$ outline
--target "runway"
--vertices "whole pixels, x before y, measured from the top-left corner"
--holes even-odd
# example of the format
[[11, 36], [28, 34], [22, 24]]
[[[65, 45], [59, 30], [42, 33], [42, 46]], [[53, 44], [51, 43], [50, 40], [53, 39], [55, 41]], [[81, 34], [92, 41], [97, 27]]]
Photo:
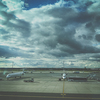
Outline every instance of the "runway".
[[[63, 72], [57, 71], [53, 73], [48, 72], [50, 71], [35, 71], [37, 72], [30, 73], [30, 72], [25, 74], [22, 78], [12, 78], [8, 80], [4, 77], [7, 75], [2, 75], [2, 73], [1, 72], [0, 77], [2, 77], [2, 80], [0, 82], [0, 98], [4, 99], [10, 98], [10, 100], [14, 99], [15, 100], [30, 100], [37, 99], [37, 100], [41, 98], [44, 100], [50, 100], [52, 97], [52, 100], [66, 100], [64, 99], [71, 100], [90, 100], [99, 100], [100, 98], [99, 93], [100, 95], [100, 82], [96, 80], [89, 80], [86, 82], [71, 82], [66, 80], [64, 81], [59, 81], [60, 76], [61, 78], [61, 73]], [[88, 73], [82, 73], [78, 74], [68, 73], [69, 76], [80, 76], [84, 77], [88, 75]], [[34, 78], [34, 82], [24, 82], [24, 80], [28, 80], [32, 78]], [[99, 77], [99, 74], [98, 75]]]

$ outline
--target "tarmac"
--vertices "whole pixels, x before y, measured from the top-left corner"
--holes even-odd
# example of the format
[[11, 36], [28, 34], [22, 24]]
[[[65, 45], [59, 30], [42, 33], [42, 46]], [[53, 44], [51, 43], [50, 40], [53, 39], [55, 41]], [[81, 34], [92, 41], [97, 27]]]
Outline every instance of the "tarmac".
[[[48, 71], [35, 71], [37, 72], [30, 73], [30, 72], [25, 74], [25, 75], [20, 78], [19, 77], [17, 78], [11, 78], [8, 80], [6, 79], [6, 75], [3, 75], [1, 71], [0, 76], [1, 78], [2, 76], [2, 80], [0, 80], [0, 92], [26, 92], [43, 93], [52, 93], [69, 94], [100, 94], [100, 82], [96, 80], [87, 80], [87, 82], [71, 82], [66, 80], [64, 81], [59, 81], [59, 79], [61, 76], [62, 71], [57, 71], [52, 73]], [[70, 72], [67, 72], [69, 76], [80, 76], [85, 77], [90, 73], [84, 73], [74, 74]], [[24, 80], [30, 80], [32, 77], [34, 80], [34, 82], [24, 82]]]
[[66, 94], [62, 95], [59, 93], [41, 93], [27, 92], [0, 92], [0, 100], [9, 100], [7, 99], [12, 100], [100, 100], [100, 95], [98, 94]]

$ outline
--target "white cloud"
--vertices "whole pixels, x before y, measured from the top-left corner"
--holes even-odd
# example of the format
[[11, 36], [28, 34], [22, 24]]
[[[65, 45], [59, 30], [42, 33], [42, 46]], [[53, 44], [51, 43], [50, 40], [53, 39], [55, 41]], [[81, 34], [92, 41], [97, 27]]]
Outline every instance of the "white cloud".
[[[81, 53], [82, 54], [87, 54], [85, 57], [93, 55], [91, 54], [94, 53], [99, 53], [100, 51], [100, 47], [94, 45], [97, 41], [99, 44], [99, 39], [95, 37], [99, 36], [98, 35], [99, 24], [99, 20], [98, 22], [99, 16], [98, 14], [99, 10], [95, 12], [97, 6], [98, 8], [99, 4], [95, 3], [92, 3], [94, 2], [90, 0], [86, 1], [84, 0], [82, 8], [85, 10], [80, 10], [82, 0], [79, 0], [76, 5], [73, 1], [68, 1], [61, 0], [58, 2], [54, 4], [46, 5], [42, 6], [39, 8], [33, 8], [29, 10], [25, 10], [24, 7], [24, 1], [18, 0], [2, 0], [0, 8], [0, 23], [1, 21], [0, 27], [1, 25], [0, 32], [1, 30], [0, 37], [0, 44], [2, 55], [0, 52], [0, 56], [9, 57], [21, 57], [30, 58], [30, 61], [27, 59], [21, 60], [23, 64], [25, 62], [31, 65], [37, 66], [41, 66], [39, 65], [42, 64], [50, 66], [55, 65], [55, 63], [51, 61], [48, 65], [43, 59], [43, 64], [40, 60], [39, 64], [35, 59], [34, 64], [31, 60], [32, 59], [48, 58], [50, 62], [50, 59], [59, 58], [65, 58], [70, 59], [68, 58], [72, 57], [77, 60], [74, 55], [79, 55], [77, 56], [82, 57]], [[87, 2], [88, 4], [90, 6], [86, 6]], [[7, 55], [3, 55], [4, 52]], [[91, 55], [88, 55], [89, 52]], [[67, 5], [70, 4], [70, 6]]]
[[6, 5], [8, 9], [6, 10], [9, 12], [14, 11], [18, 11], [23, 9], [24, 7], [24, 1], [18, 0], [2, 0], [2, 3]]
[[91, 12], [94, 13], [99, 13], [100, 11], [100, 1], [98, 0], [92, 0], [95, 2], [88, 8], [88, 12], [91, 13]]

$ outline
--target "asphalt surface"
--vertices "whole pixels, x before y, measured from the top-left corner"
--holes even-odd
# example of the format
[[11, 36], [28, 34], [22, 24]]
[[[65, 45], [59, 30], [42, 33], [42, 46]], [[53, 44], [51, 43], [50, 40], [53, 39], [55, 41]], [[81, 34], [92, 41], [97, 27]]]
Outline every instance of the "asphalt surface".
[[27, 92], [0, 92], [0, 100], [100, 100], [100, 94], [68, 94], [54, 93], [41, 93]]
[[[35, 100], [33, 99], [38, 100], [100, 100], [100, 82], [96, 80], [92, 79], [93, 80], [89, 80], [86, 82], [70, 82], [66, 80], [67, 81], [59, 81], [60, 76], [61, 78], [61, 73], [63, 72], [57, 72], [51, 73], [48, 71], [44, 72], [41, 72], [27, 73], [21, 78], [12, 78], [8, 80], [6, 79], [6, 75], [4, 75], [1, 73], [0, 72], [0, 77], [2, 77], [2, 80], [0, 80], [0, 100]], [[78, 74], [68, 73], [69, 76], [78, 76], [85, 77], [90, 73], [82, 73]], [[34, 80], [34, 82], [26, 82], [23, 80], [30, 80], [32, 77]], [[98, 76], [99, 78], [100, 74], [99, 72], [97, 78]]]

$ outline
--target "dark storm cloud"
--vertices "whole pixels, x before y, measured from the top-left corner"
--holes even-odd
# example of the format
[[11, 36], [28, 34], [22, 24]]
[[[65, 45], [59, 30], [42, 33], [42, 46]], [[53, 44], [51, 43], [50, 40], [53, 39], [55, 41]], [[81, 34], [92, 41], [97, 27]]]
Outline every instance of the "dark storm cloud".
[[100, 41], [100, 34], [96, 34], [95, 38], [99, 43]]
[[3, 24], [5, 25], [10, 21], [8, 20], [15, 19], [14, 15], [11, 11], [10, 13], [3, 11], [0, 12], [0, 13], [3, 17], [5, 20], [4, 22], [3, 20]]
[[4, 10], [4, 8], [8, 7], [5, 5], [0, 1], [0, 10]]
[[100, 54], [96, 54], [91, 57], [97, 58], [100, 58]]
[[71, 54], [85, 53], [96, 53], [100, 52], [100, 49], [95, 48], [95, 47], [84, 45], [83, 45], [75, 40], [76, 39], [68, 38], [68, 36], [64, 36], [64, 37], [59, 36], [58, 39], [58, 43], [64, 45], [66, 47], [68, 47], [63, 49], [62, 47], [60, 50], [65, 51]]
[[[42, 43], [47, 46], [45, 47], [51, 47], [49, 48], [52, 52], [52, 49], [58, 49], [60, 50], [59, 54], [58, 52], [50, 53], [51, 54], [58, 57], [63, 56], [67, 56], [75, 54], [88, 53], [99, 53], [100, 51], [100, 49], [92, 46], [92, 44], [90, 45], [84, 44], [80, 41], [81, 42], [77, 41], [77, 39], [75, 37], [76, 32], [76, 28], [80, 26], [81, 24], [85, 24], [85, 26], [84, 27], [87, 32], [87, 34], [81, 34], [81, 32], [79, 37], [85, 39], [83, 40], [87, 40], [91, 41], [96, 33], [95, 34], [95, 29], [93, 21], [95, 20], [94, 14], [93, 13], [83, 12], [77, 12], [71, 8], [53, 8], [55, 9], [51, 9], [47, 12], [46, 13], [55, 18], [60, 18], [59, 21], [53, 22], [52, 21], [50, 22], [43, 23], [43, 24], [41, 23], [42, 26], [47, 25], [47, 30], [48, 28], [48, 24], [50, 28], [51, 27], [56, 31], [52, 34], [52, 38], [51, 35], [48, 35], [48, 36], [48, 38], [44, 39], [44, 41], [40, 43]], [[62, 45], [62, 47], [57, 46], [58, 44]], [[46, 35], [42, 34], [40, 34], [44, 36]], [[53, 28], [52, 26], [53, 24]], [[48, 34], [48, 31], [47, 33]]]
[[3, 34], [7, 34], [8, 32], [3, 29], [0, 29], [0, 33]]
[[6, 24], [9, 29], [10, 32], [10, 28], [13, 28], [11, 29], [17, 31], [15, 32], [20, 32], [23, 38], [31, 36], [30, 35], [30, 24], [27, 22], [23, 20], [18, 20], [17, 19], [12, 21], [16, 21], [14, 22], [16, 23], [10, 22]]
[[92, 13], [91, 17], [92, 16], [93, 17], [90, 21], [92, 22], [87, 23], [87, 28], [91, 29], [94, 33], [95, 28], [96, 29], [99, 29], [100, 25], [99, 22], [100, 24], [100, 14], [99, 16], [98, 12], [96, 13], [96, 12]]
[[85, 26], [87, 29], [91, 30], [91, 33], [95, 33], [95, 31], [94, 26], [92, 22], [88, 22]]
[[52, 55], [56, 57], [64, 57], [73, 56], [69, 54], [70, 53], [59, 51], [50, 51], [48, 52], [47, 53], [47, 54]]
[[[49, 17], [48, 18], [46, 21], [42, 20], [41, 20], [40, 24], [39, 22], [37, 22], [38, 28], [34, 29], [34, 34], [38, 34], [35, 36], [39, 37], [37, 38], [38, 44], [36, 45], [43, 45], [43, 48], [41, 50], [37, 50], [37, 52], [52, 55], [58, 57], [66, 56], [70, 56], [75, 54], [88, 53], [99, 53], [100, 51], [100, 49], [93, 46], [92, 47], [92, 43], [91, 43], [95, 36], [96, 32], [97, 31], [95, 31], [97, 27], [96, 28], [98, 21], [97, 23], [97, 19], [99, 19], [99, 17], [97, 13], [94, 14], [94, 12], [91, 13], [87, 11], [87, 9], [91, 4], [92, 6], [93, 2], [85, 2], [86, 6], [87, 6], [85, 10], [81, 12], [82, 11], [78, 9], [77, 11], [74, 9], [70, 7], [53, 7], [52, 9], [44, 10], [46, 11], [42, 10], [36, 12], [36, 16], [38, 13], [38, 17], [40, 16], [41, 18], [46, 15], [51, 17], [55, 19], [55, 20], [53, 20], [49, 21]], [[76, 32], [77, 27], [81, 26], [84, 25], [84, 31], [85, 29], [86, 33], [81, 33], [80, 31], [79, 38], [80, 36], [80, 41], [78, 41], [76, 37], [75, 38]], [[82, 38], [85, 41], [89, 41], [90, 43], [89, 45], [88, 42], [83, 44]], [[32, 41], [35, 42], [35, 39]], [[56, 20], [57, 18], [59, 20]], [[53, 31], [50, 31], [51, 30]], [[46, 49], [47, 48], [49, 49]]]
[[[34, 8], [30, 10], [25, 10], [19, 13], [15, 11], [11, 12], [1, 11], [1, 14], [5, 20], [1, 22], [6, 26], [5, 31], [6, 35], [2, 36], [4, 40], [14, 39], [12, 38], [15, 37], [16, 43], [14, 42], [16, 46], [21, 46], [25, 48], [22, 50], [26, 50], [28, 54], [29, 53], [33, 53], [31, 52], [34, 51], [34, 55], [42, 54], [50, 56], [61, 57], [75, 56], [73, 55], [76, 54], [95, 53], [99, 53], [100, 51], [100, 49], [95, 46], [93, 46], [92, 41], [94, 38], [99, 42], [100, 42], [99, 35], [96, 35], [96, 29], [99, 29], [99, 21], [100, 17], [98, 13], [99, 12], [90, 12], [86, 9], [89, 9], [87, 8], [93, 5], [93, 2], [89, 2], [83, 3], [82, 10], [81, 8], [80, 10], [82, 3], [80, 2], [76, 2], [81, 4], [78, 4], [67, 1], [65, 1], [70, 3], [69, 7], [67, 2], [66, 5], [61, 4], [59, 4], [63, 6], [50, 5], [52, 6], [49, 5], [34, 9]], [[10, 52], [10, 55], [13, 55], [8, 48], [5, 52], [5, 49], [4, 52], [8, 55]], [[76, 4], [75, 6], [79, 6], [75, 8], [71, 5]], [[20, 44], [17, 44], [17, 40], [18, 42]], [[79, 33], [76, 31], [79, 30]], [[15, 54], [16, 56], [16, 52], [14, 52]], [[84, 5], [85, 3], [85, 7]]]
[[55, 8], [50, 10], [46, 13], [49, 15], [54, 17], [55, 18], [60, 18], [58, 19], [62, 20], [55, 23], [56, 24], [61, 27], [63, 27], [69, 24], [73, 24], [72, 23], [74, 24], [74, 19], [77, 15], [77, 14], [73, 9], [69, 8]]
[[18, 32], [20, 32], [23, 38], [24, 37], [29, 37], [30, 35], [30, 26], [29, 22], [26, 22], [26, 21], [22, 19], [21, 21], [21, 19], [17, 19], [15, 15], [16, 11], [13, 11], [7, 12], [7, 10], [2, 10], [3, 9], [5, 8], [8, 9], [7, 6], [5, 6], [1, 1], [0, 3], [0, 7], [2, 8], [0, 11], [1, 17], [4, 19], [1, 21], [2, 22], [0, 23], [8, 28], [2, 29], [6, 31], [5, 32], [9, 34], [11, 31], [12, 30]]
[[1, 56], [9, 58], [8, 57], [16, 56], [18, 55], [14, 55], [16, 54], [7, 46], [0, 46], [0, 57], [3, 57]]
[[17, 57], [21, 56], [19, 57], [24, 56], [24, 53], [21, 52], [19, 48], [15, 48], [11, 47], [13, 48], [6, 46], [0, 46], [0, 57], [7, 57], [5, 58], [13, 57]]
[[88, 35], [82, 34], [83, 35], [79, 35], [78, 38], [81, 39], [88, 40], [92, 40], [93, 38], [93, 36], [92, 35]]
[[87, 11], [85, 12], [78, 12], [76, 11], [72, 8], [67, 8], [64, 7], [60, 8], [54, 8], [47, 11], [47, 15], [48, 14], [56, 18], [61, 18], [62, 20], [62, 24], [60, 21], [59, 25], [65, 25], [63, 26], [70, 24], [75, 24], [73, 23], [78, 24], [82, 23], [80, 24], [87, 22], [92, 21], [95, 15], [93, 14], [95, 13], [88, 13]]
[[47, 39], [43, 41], [43, 44], [47, 46], [47, 47], [54, 48], [56, 47], [57, 43], [57, 42], [54, 37]]

